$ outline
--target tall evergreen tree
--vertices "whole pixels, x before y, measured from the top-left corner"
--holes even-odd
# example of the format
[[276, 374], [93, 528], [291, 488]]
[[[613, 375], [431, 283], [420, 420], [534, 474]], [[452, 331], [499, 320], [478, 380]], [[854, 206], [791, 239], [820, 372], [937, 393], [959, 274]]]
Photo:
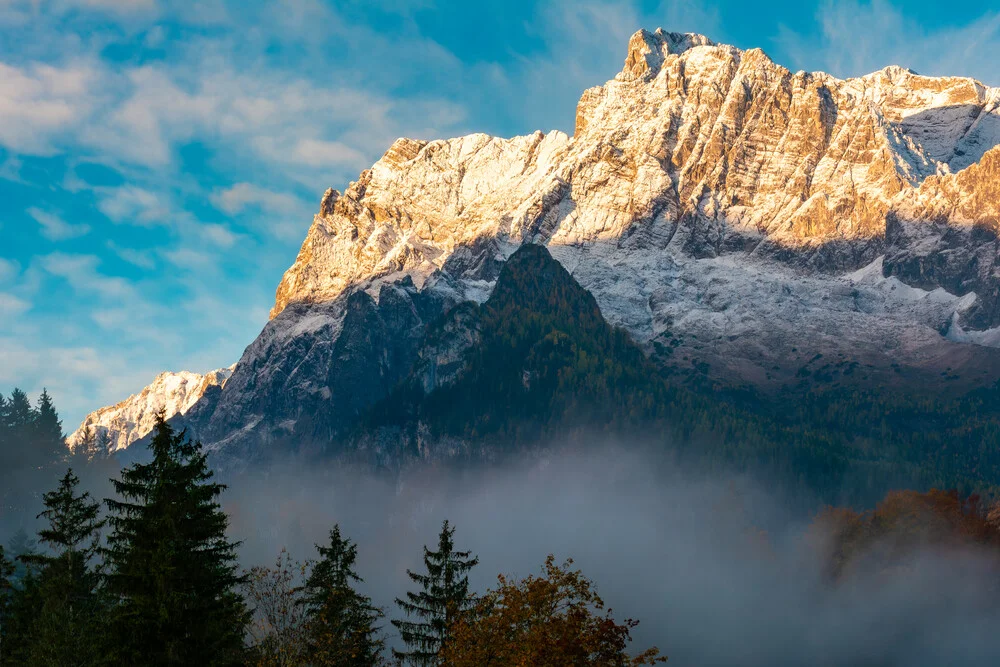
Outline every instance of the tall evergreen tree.
[[448, 634], [456, 618], [476, 604], [469, 591], [468, 573], [478, 562], [478, 557], [471, 557], [471, 551], [455, 551], [453, 537], [455, 529], [445, 520], [440, 533], [437, 552], [424, 547], [424, 560], [426, 575], [407, 570], [408, 577], [422, 588], [419, 592], [406, 592], [407, 600], [395, 599], [408, 618], [415, 617], [419, 620], [391, 620], [409, 649], [403, 652], [392, 650], [395, 658], [417, 665], [437, 665], [439, 653], [448, 639]]
[[31, 556], [37, 553], [37, 541], [29, 535], [23, 526], [18, 528], [8, 542], [7, 552], [9, 557], [14, 563], [14, 581], [18, 582], [26, 576], [28, 569], [27, 563], [31, 561]]
[[63, 462], [68, 453], [66, 447], [65, 436], [62, 429], [62, 424], [49, 394], [44, 388], [38, 400], [33, 427], [33, 437], [36, 459], [39, 465], [45, 467], [50, 467]]
[[353, 585], [363, 581], [356, 573], [357, 546], [348, 538], [342, 536], [338, 524], [329, 533], [329, 542], [327, 546], [316, 545], [320, 558], [313, 567], [304, 585], [302, 603], [306, 607], [308, 616], [306, 630], [308, 659], [310, 664], [343, 667], [368, 667], [381, 663], [384, 641], [380, 639], [378, 621], [385, 614], [374, 606], [370, 598], [357, 592]]
[[4, 424], [3, 432], [4, 438], [0, 461], [3, 465], [3, 472], [9, 475], [19, 475], [26, 469], [32, 466], [34, 449], [32, 445], [33, 427], [35, 420], [35, 413], [26, 394], [16, 387], [11, 393], [10, 398], [2, 404], [3, 409], [2, 420]]
[[242, 661], [244, 637], [249, 615], [237, 588], [245, 580], [237, 573], [236, 544], [226, 538], [228, 519], [217, 500], [226, 486], [214, 482], [201, 446], [170, 427], [160, 412], [150, 446], [153, 456], [151, 463], [131, 465], [114, 483], [119, 499], [106, 501], [112, 513], [109, 519], [112, 529], [106, 554], [108, 590], [116, 604], [110, 625], [120, 631], [114, 641], [115, 661], [120, 664], [166, 665], [236, 665]]
[[20, 559], [36, 567], [37, 573], [37, 613], [33, 615], [23, 662], [29, 665], [87, 665], [96, 663], [100, 647], [96, 639], [98, 624], [103, 618], [98, 587], [99, 575], [92, 561], [97, 550], [104, 521], [99, 518], [100, 506], [88, 493], [77, 494], [79, 480], [71, 469], [65, 473], [56, 489], [42, 495], [45, 509], [38, 517], [47, 520], [47, 526], [38, 532], [40, 539], [49, 552], [24, 555]]
[[85, 461], [92, 459], [97, 454], [97, 438], [91, 426], [88, 424], [83, 427], [83, 431], [79, 440], [75, 445], [72, 452], [74, 457], [80, 460]]

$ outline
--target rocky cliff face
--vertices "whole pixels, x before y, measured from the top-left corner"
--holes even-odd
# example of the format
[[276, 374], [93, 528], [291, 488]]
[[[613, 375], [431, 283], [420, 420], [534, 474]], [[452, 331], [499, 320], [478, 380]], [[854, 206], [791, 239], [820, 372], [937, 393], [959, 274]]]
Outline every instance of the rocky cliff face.
[[[769, 60], [763, 52], [713, 44], [703, 36], [641, 31], [631, 38], [624, 70], [604, 86], [586, 90], [578, 106], [576, 132], [572, 138], [557, 132], [505, 139], [476, 135], [432, 143], [401, 139], [344, 194], [328, 191], [298, 258], [280, 283], [272, 317], [292, 302], [325, 302], [363, 282], [400, 272], [423, 276], [441, 268], [466, 281], [489, 279], [450, 259], [473, 259], [468, 248], [489, 240], [507, 253], [526, 239], [557, 247], [568, 261], [589, 254], [622, 256], [645, 250], [691, 258], [710, 258], [732, 253], [779, 259], [800, 267], [833, 272], [860, 268], [886, 253], [909, 247], [911, 238], [940, 237], [942, 224], [959, 236], [996, 229], [1000, 206], [996, 197], [1000, 136], [1000, 90], [987, 88], [972, 79], [923, 77], [895, 67], [846, 82], [822, 73], [793, 73]], [[966, 275], [964, 292], [996, 288], [995, 258], [984, 256]], [[955, 283], [951, 270], [926, 268], [922, 282], [938, 287]], [[997, 324], [1000, 314], [987, 298], [976, 300], [982, 324]]]
[[144, 389], [115, 405], [102, 408], [88, 415], [76, 430], [66, 439], [71, 449], [79, 444], [88, 428], [98, 442], [105, 440], [109, 454], [124, 449], [152, 431], [156, 413], [162, 409], [168, 419], [178, 415], [184, 415], [208, 393], [223, 387], [232, 373], [233, 367], [215, 370], [203, 375], [186, 371], [161, 373]]
[[1000, 91], [966, 78], [929, 78], [895, 67], [846, 81], [822, 73], [790, 72], [756, 49], [744, 51], [692, 34], [667, 33], [639, 31], [630, 39], [623, 71], [613, 80], [582, 93], [573, 137], [557, 132], [504, 139], [479, 134], [431, 142], [400, 139], [344, 192], [327, 191], [294, 265], [283, 275], [268, 325], [243, 356], [226, 387], [193, 410], [189, 425], [215, 446], [274, 442], [288, 436], [331, 435], [383, 396], [396, 379], [421, 363], [427, 383], [448, 377], [458, 352], [476, 336], [462, 330], [431, 347], [417, 342], [434, 319], [462, 301], [483, 302], [505, 261], [522, 243], [541, 243], [596, 299], [605, 317], [626, 329], [649, 353], [680, 365], [707, 364], [716, 376], [757, 385], [788, 383], [820, 357], [855, 362], [883, 379], [932, 378], [975, 386], [1000, 376], [997, 351], [975, 345], [1000, 343]]

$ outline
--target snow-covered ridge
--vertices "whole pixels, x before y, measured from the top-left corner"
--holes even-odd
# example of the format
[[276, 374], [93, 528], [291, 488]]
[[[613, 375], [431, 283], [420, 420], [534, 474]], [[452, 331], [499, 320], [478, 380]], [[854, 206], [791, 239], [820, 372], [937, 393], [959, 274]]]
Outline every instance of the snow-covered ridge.
[[[704, 36], [656, 31], [632, 35], [622, 72], [606, 84], [582, 92], [573, 137], [557, 131], [503, 139], [480, 134], [435, 142], [399, 139], [343, 193], [327, 190], [295, 262], [283, 276], [267, 326], [247, 348], [223, 390], [185, 403], [190, 412], [180, 421], [212, 449], [250, 455], [264, 448], [328, 437], [385, 394], [407, 364], [424, 327], [454, 304], [488, 298], [503, 262], [524, 242], [543, 244], [596, 299], [606, 319], [624, 328], [653, 355], [672, 349], [670, 363], [707, 365], [718, 378], [761, 386], [787, 386], [813, 370], [853, 382], [982, 385], [1000, 378], [1000, 300], [1000, 90], [958, 77], [924, 77], [895, 66], [847, 81], [822, 73], [792, 72], [770, 60], [762, 51], [715, 44]], [[114, 441], [118, 448], [135, 440], [139, 421], [126, 411], [119, 422], [104, 417], [109, 432], [120, 423], [126, 435]], [[452, 359], [451, 348], [433, 358]]]
[[153, 382], [138, 393], [112, 406], [102, 408], [88, 415], [67, 440], [70, 447], [75, 448], [83, 438], [85, 430], [89, 429], [97, 440], [108, 439], [108, 454], [123, 449], [152, 431], [156, 413], [162, 409], [168, 419], [178, 414], [183, 415], [196, 404], [210, 387], [217, 386], [222, 387], [232, 374], [234, 366], [200, 374], [187, 371], [160, 373]]
[[[400, 139], [344, 193], [328, 190], [298, 257], [278, 286], [272, 318], [292, 302], [327, 302], [358, 285], [403, 271], [417, 278], [444, 267], [459, 249], [490, 239], [512, 248], [525, 241], [575, 247], [643, 240], [662, 249], [673, 240], [695, 256], [713, 256], [738, 248], [793, 248], [805, 263], [819, 250], [844, 242], [883, 241], [893, 220], [996, 225], [1000, 217], [1000, 127], [1000, 91], [965, 77], [925, 77], [895, 66], [847, 81], [822, 73], [792, 72], [770, 60], [762, 51], [715, 44], [702, 35], [639, 31], [631, 38], [623, 71], [605, 85], [586, 90], [579, 101], [574, 137], [557, 132], [502, 139], [479, 134], [430, 142]], [[835, 257], [821, 268], [858, 265], [859, 258]], [[978, 262], [979, 278], [991, 280], [993, 261]], [[866, 263], [883, 250], [877, 247], [859, 261]], [[924, 230], [903, 229], [906, 237]]]

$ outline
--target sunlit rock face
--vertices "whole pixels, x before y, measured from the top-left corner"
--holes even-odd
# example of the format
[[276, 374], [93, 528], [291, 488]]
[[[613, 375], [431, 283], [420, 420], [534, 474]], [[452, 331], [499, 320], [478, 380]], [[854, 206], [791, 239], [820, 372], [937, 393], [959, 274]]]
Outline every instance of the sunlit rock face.
[[241, 359], [227, 385], [189, 412], [187, 423], [214, 447], [253, 446], [300, 435], [328, 437], [384, 396], [394, 380], [417, 364], [427, 382], [438, 382], [439, 372], [426, 360], [441, 358], [444, 378], [476, 333], [461, 331], [431, 350], [418, 341], [435, 319], [458, 303], [487, 299], [504, 261], [524, 242], [543, 244], [596, 299], [606, 319], [625, 328], [653, 356], [668, 349], [671, 364], [706, 364], [717, 378], [764, 387], [788, 384], [807, 371], [834, 377], [853, 362], [853, 380], [920, 383], [946, 375], [955, 387], [983, 384], [999, 377], [1000, 309], [1000, 91], [963, 77], [925, 77], [894, 66], [854, 80], [786, 70], [760, 51], [715, 44], [702, 35], [638, 31], [630, 40], [623, 69], [613, 80], [582, 92], [573, 137], [557, 131], [504, 139], [481, 134], [436, 141], [401, 139], [342, 193], [327, 190], [300, 251], [278, 286], [270, 321]]
[[[699, 35], [639, 31], [630, 39], [624, 70], [608, 84], [585, 91], [579, 103], [574, 137], [557, 132], [502, 139], [480, 135], [430, 142], [400, 139], [343, 194], [327, 192], [298, 258], [280, 283], [272, 317], [292, 302], [327, 301], [365, 281], [400, 272], [421, 276], [446, 267], [453, 255], [489, 239], [505, 254], [525, 240], [566, 248], [560, 254], [569, 261], [583, 256], [626, 257], [640, 251], [698, 259], [735, 253], [828, 272], [859, 269], [887, 252], [898, 266], [898, 249], [933, 250], [927, 236], [967, 235], [970, 247], [983, 245], [975, 229], [995, 230], [1000, 210], [998, 167], [1000, 154], [1000, 92], [970, 79], [924, 77], [894, 66], [858, 79], [841, 80], [822, 73], [792, 72], [772, 62], [763, 52], [718, 45]], [[995, 291], [995, 244], [980, 254], [959, 293]], [[996, 303], [982, 297], [975, 306], [981, 325], [998, 323]], [[956, 279], [946, 267], [925, 274], [920, 282], [952, 286]], [[597, 286], [594, 291], [603, 305], [615, 299]], [[479, 279], [460, 270], [458, 278]]]
[[102, 408], [86, 416], [81, 425], [67, 439], [70, 448], [75, 448], [84, 438], [87, 430], [102, 447], [106, 447], [109, 454], [126, 448], [152, 431], [157, 413], [162, 410], [167, 419], [186, 413], [208, 393], [222, 388], [232, 373], [232, 367], [214, 370], [203, 375], [186, 371], [160, 373], [148, 387], [115, 405]]

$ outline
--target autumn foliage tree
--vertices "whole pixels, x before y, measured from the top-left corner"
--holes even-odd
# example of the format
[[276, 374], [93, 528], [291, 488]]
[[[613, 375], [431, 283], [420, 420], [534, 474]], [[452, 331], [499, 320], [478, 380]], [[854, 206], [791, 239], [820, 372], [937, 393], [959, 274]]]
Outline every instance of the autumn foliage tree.
[[924, 548], [987, 547], [995, 554], [1000, 548], [1000, 522], [991, 517], [991, 510], [985, 506], [978, 495], [964, 497], [957, 492], [933, 489], [925, 493], [909, 490], [890, 492], [872, 511], [862, 513], [843, 508], [827, 508], [818, 514], [811, 527], [814, 541], [827, 563], [829, 573], [836, 578], [862, 561], [877, 566], [892, 567]]
[[666, 661], [655, 646], [631, 657], [627, 651], [631, 631], [639, 622], [629, 619], [617, 623], [596, 592], [591, 581], [572, 568], [572, 559], [560, 565], [550, 555], [545, 563], [542, 576], [532, 576], [519, 580], [500, 575], [498, 586], [484, 595], [473, 610], [462, 615], [452, 627], [451, 640], [441, 650], [441, 664], [450, 667], [480, 667], [518, 665], [583, 666], [620, 667], [653, 664]]
[[253, 616], [248, 628], [250, 647], [248, 663], [256, 667], [296, 667], [306, 664], [306, 628], [307, 612], [302, 603], [302, 586], [309, 565], [292, 560], [286, 549], [282, 549], [273, 567], [257, 566], [250, 569], [247, 573], [244, 589], [248, 604], [253, 610]]

